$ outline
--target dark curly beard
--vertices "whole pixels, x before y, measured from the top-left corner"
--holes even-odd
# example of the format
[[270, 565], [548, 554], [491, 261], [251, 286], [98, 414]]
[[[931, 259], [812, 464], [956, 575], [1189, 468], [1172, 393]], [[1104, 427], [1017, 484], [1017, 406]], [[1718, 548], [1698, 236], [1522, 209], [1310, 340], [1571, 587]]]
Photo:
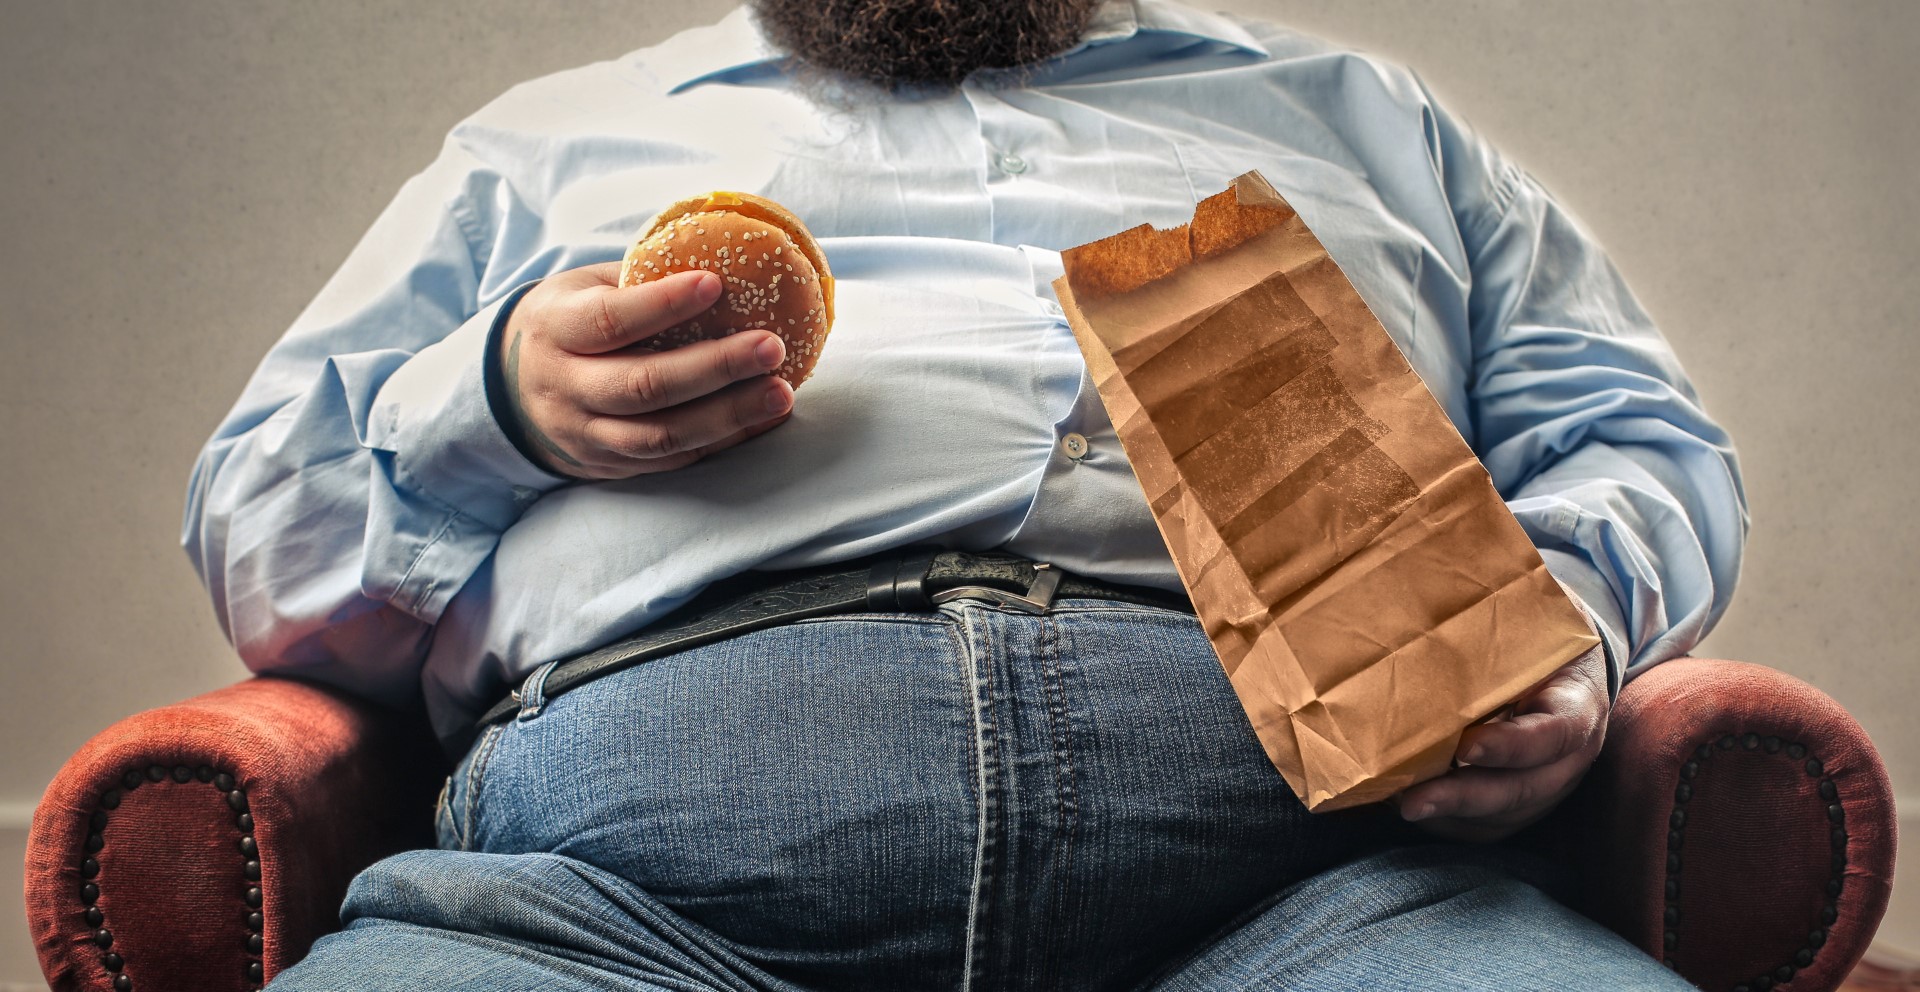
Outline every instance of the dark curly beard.
[[1024, 66], [1070, 48], [1079, 39], [1100, 0], [748, 0], [770, 42], [808, 66], [891, 89], [918, 85], [953, 86], [978, 69]]

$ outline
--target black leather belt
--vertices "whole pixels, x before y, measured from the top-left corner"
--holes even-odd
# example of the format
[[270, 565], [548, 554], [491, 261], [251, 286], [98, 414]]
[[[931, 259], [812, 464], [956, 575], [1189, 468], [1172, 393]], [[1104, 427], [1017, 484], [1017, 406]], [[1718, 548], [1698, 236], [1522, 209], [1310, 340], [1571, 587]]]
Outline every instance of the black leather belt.
[[[654, 658], [758, 630], [805, 619], [855, 612], [924, 612], [957, 598], [975, 598], [1038, 615], [1057, 598], [1092, 598], [1122, 601], [1193, 613], [1186, 596], [1143, 587], [1110, 584], [1075, 576], [1049, 565], [997, 552], [967, 553], [926, 548], [810, 570], [745, 574], [715, 583], [689, 603], [636, 634], [602, 648], [559, 662], [544, 678], [543, 696], [550, 698], [598, 677]], [[521, 708], [518, 690], [479, 717], [478, 728], [504, 721]]]

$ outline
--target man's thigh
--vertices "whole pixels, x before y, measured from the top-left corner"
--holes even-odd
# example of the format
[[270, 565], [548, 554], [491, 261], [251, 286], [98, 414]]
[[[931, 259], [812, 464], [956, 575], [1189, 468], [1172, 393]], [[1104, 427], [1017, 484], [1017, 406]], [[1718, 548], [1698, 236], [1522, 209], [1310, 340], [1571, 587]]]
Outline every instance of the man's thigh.
[[495, 855], [448, 851], [411, 851], [379, 861], [355, 879], [341, 912], [347, 928], [322, 938], [304, 960], [272, 980], [271, 991], [392, 992], [458, 989], [468, 992], [710, 992], [717, 989], [799, 992], [739, 959], [703, 928], [678, 916], [623, 880], [569, 858], [552, 855]]
[[1497, 849], [1435, 845], [1390, 850], [1349, 863], [1298, 884], [1149, 987], [1155, 992], [1197, 992], [1224, 989], [1285, 989], [1290, 991], [1435, 989], [1516, 992], [1559, 989], [1690, 990], [1690, 985], [1615, 934], [1552, 899], [1530, 881], [1529, 859]]

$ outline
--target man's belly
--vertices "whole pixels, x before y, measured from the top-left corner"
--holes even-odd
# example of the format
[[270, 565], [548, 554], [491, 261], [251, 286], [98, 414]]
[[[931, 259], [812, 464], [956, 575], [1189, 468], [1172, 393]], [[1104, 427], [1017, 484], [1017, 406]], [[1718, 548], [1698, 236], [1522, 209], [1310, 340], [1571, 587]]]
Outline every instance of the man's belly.
[[[827, 242], [837, 282], [836, 324], [815, 374], [798, 392], [792, 419], [774, 431], [683, 470], [618, 482], [571, 486], [545, 495], [504, 535], [490, 563], [459, 593], [438, 625], [426, 675], [427, 696], [442, 730], [492, 703], [510, 684], [540, 663], [590, 650], [659, 618], [717, 579], [755, 568], [792, 568], [853, 558], [919, 542], [974, 549], [1004, 546], [1112, 581], [1178, 588], [1178, 579], [1049, 287], [1059, 262], [1051, 252], [931, 238], [853, 238]], [[1081, 448], [1062, 443], [1069, 434], [1090, 441]]]

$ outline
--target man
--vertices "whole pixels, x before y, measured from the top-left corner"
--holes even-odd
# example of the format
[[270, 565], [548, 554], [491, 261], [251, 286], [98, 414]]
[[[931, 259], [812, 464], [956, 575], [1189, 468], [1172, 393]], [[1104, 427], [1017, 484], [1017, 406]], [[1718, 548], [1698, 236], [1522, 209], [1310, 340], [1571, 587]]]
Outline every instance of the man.
[[[458, 127], [266, 360], [196, 466], [183, 538], [247, 662], [397, 700], [423, 691], [439, 731], [462, 757], [440, 801], [440, 849], [394, 856], [357, 879], [334, 934], [275, 988], [1685, 988], [1652, 960], [1544, 896], [1530, 865], [1481, 841], [1536, 820], [1573, 787], [1602, 744], [1609, 701], [1625, 678], [1694, 644], [1726, 607], [1747, 523], [1730, 441], [1705, 415], [1672, 354], [1601, 252], [1537, 184], [1440, 108], [1412, 74], [1286, 31], [1151, 0], [760, 0], [722, 22], [627, 57], [521, 85]], [[1153, 603], [1181, 586], [1050, 290], [1062, 250], [1140, 223], [1182, 223], [1195, 201], [1256, 167], [1297, 207], [1482, 458], [1511, 508], [1606, 640], [1460, 748], [1465, 767], [1404, 793], [1396, 808], [1310, 816], [1269, 766], [1193, 616]], [[753, 331], [660, 354], [627, 347], [710, 306], [717, 280], [699, 273], [617, 290], [614, 261], [651, 212], [709, 188], [757, 192], [793, 208], [821, 240], [838, 281], [836, 330], [800, 394], [764, 374], [782, 359], [773, 336]], [[789, 623], [670, 653], [549, 693], [553, 664], [648, 629], [713, 583], [884, 556], [923, 545], [1004, 552], [1065, 569], [1078, 583], [1037, 615], [966, 595], [933, 610], [864, 611]], [[474, 725], [511, 688], [509, 718]]]

